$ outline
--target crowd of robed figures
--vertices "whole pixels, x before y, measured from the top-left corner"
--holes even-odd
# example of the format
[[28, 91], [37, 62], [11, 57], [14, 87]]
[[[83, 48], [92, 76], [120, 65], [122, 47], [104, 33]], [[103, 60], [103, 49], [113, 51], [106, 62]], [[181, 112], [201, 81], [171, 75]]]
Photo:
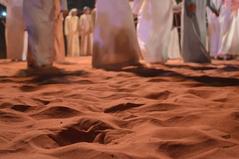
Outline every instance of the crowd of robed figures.
[[93, 10], [91, 11], [89, 7], [84, 7], [83, 12], [83, 13], [79, 18], [78, 15], [78, 10], [76, 9], [72, 9], [69, 13], [67, 17], [65, 18], [64, 27], [64, 32], [66, 36], [67, 42], [67, 55], [70, 56], [87, 56], [92, 55], [93, 49], [93, 22], [95, 18], [95, 11]]
[[[235, 56], [239, 54], [238, 24], [239, 20], [238, 12], [239, 4], [239, 0], [183, 0], [181, 4], [176, 4], [175, 0], [136, 0], [129, 2], [129, 0], [96, 0], [95, 19], [89, 13], [89, 9], [84, 9], [84, 14], [79, 20], [75, 9], [71, 10], [68, 16], [65, 20], [65, 32], [67, 39], [67, 50], [70, 55], [88, 55], [92, 53], [92, 67], [101, 68], [119, 66], [137, 65], [142, 61], [149, 63], [164, 63], [171, 58], [182, 58], [185, 62], [210, 63], [212, 57], [231, 55]], [[62, 11], [62, 6], [66, 5], [66, 1], [62, 0], [40, 0], [36, 1], [28, 0], [7, 0], [8, 15], [7, 28], [12, 35], [7, 34], [7, 39], [10, 49], [17, 50], [18, 47], [25, 46], [18, 42], [24, 40], [16, 40], [24, 37], [24, 32], [16, 32], [23, 28], [28, 35], [28, 42], [27, 57], [29, 67], [39, 67], [50, 66], [56, 61], [62, 61], [64, 58], [64, 46], [63, 25], [62, 20], [63, 16]], [[181, 20], [182, 24], [181, 29], [181, 45], [179, 45], [178, 33], [176, 28], [173, 28], [173, 16], [174, 12], [182, 12]], [[91, 21], [89, 16], [91, 16], [93, 25], [82, 28], [84, 22]], [[134, 15], [138, 17], [137, 29], [135, 28], [134, 19]], [[79, 43], [79, 34], [85, 35], [84, 39], [81, 37]], [[14, 54], [19, 54], [20, 48], [17, 52], [11, 51]], [[18, 25], [24, 27], [16, 27]], [[4, 0], [0, 1], [2, 4]]]

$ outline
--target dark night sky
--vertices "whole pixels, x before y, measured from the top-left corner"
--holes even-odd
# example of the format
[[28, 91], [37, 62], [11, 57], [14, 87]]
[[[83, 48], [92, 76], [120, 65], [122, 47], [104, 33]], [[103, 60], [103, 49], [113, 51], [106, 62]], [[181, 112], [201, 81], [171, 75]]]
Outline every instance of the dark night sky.
[[0, 6], [0, 18], [2, 18], [2, 15], [1, 15], [3, 11], [6, 11], [6, 7], [5, 7], [1, 5]]
[[68, 0], [68, 5], [69, 9], [73, 8], [77, 8], [81, 10], [83, 7], [87, 6], [91, 8], [94, 8], [95, 0]]
[[0, 9], [1, 11], [6, 10], [6, 7], [5, 7], [1, 5], [0, 4]]

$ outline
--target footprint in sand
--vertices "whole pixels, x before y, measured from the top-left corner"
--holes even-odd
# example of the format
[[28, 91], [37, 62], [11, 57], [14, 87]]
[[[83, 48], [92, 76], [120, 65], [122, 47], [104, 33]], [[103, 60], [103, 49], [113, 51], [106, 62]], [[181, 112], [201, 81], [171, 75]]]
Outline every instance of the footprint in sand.
[[53, 135], [49, 135], [49, 137], [53, 139], [58, 145], [63, 146], [69, 145], [77, 143], [85, 142], [90, 143], [94, 143], [107, 144], [104, 140], [104, 139], [106, 135], [106, 131], [114, 129], [113, 126], [110, 125], [99, 120], [83, 118], [77, 124], [71, 125], [67, 127]]

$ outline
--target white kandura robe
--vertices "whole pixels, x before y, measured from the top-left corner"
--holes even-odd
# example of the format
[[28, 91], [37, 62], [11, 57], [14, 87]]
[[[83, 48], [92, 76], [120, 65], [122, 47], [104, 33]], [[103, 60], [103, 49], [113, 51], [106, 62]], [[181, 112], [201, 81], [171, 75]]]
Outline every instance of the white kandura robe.
[[168, 53], [168, 58], [171, 59], [180, 59], [181, 57], [180, 52], [179, 37], [178, 33], [178, 29], [176, 27], [172, 29], [170, 33], [170, 37]]
[[28, 48], [28, 32], [26, 31], [24, 31], [24, 40], [23, 47], [22, 60], [25, 61], [27, 60]]
[[[185, 62], [205, 63], [209, 63], [211, 62], [209, 53], [206, 49], [206, 39], [207, 35], [206, 18], [206, 8], [208, 4], [208, 0], [184, 0], [183, 2], [182, 23], [182, 50], [181, 54]], [[196, 9], [195, 14], [191, 14], [189, 10], [189, 6], [192, 5], [193, 3], [196, 7]]]
[[[220, 17], [218, 17], [208, 8], [207, 8], [208, 26], [209, 44], [209, 48], [210, 56], [212, 57], [217, 57], [220, 49], [221, 43], [221, 32], [220, 21]], [[220, 9], [222, 4], [222, 0], [212, 0], [212, 2], [218, 10]]]
[[79, 20], [78, 16], [72, 16], [72, 10], [66, 18], [65, 21], [65, 34], [67, 38], [67, 56], [80, 56], [80, 46], [79, 37], [80, 33], [79, 26]]
[[228, 54], [232, 55], [236, 55], [239, 56], [239, 12], [237, 12], [233, 17], [231, 25], [229, 31], [223, 38], [223, 42], [222, 47], [223, 47], [222, 52]]
[[[169, 42], [170, 44], [171, 33], [173, 18], [173, 11], [174, 1], [172, 0], [144, 0], [143, 2], [140, 0], [135, 0], [134, 3], [141, 3], [142, 5], [140, 10], [139, 11], [139, 15], [138, 26], [137, 30], [138, 38], [141, 50], [143, 54], [144, 60], [149, 63], [164, 63], [168, 60]], [[137, 4], [135, 4], [136, 7], [140, 6]]]
[[129, 4], [129, 0], [97, 0], [96, 5], [96, 22], [94, 32], [94, 42], [93, 55], [93, 59], [92, 63], [94, 68], [107, 68], [120, 67], [134, 65], [138, 64], [139, 62], [140, 49], [138, 44], [137, 39], [132, 13]]
[[51, 0], [52, 1], [46, 0], [39, 0], [35, 1], [31, 0], [24, 0], [23, 5], [23, 13], [27, 30], [28, 31], [29, 41], [28, 65], [30, 67], [39, 67], [50, 66], [52, 65], [55, 58], [54, 45], [54, 12], [55, 6], [54, 8], [55, 1]]
[[[168, 58], [171, 59], [181, 59], [180, 50], [180, 45], [179, 36], [178, 27], [174, 27], [171, 29], [170, 38], [168, 53]], [[173, 0], [174, 8], [174, 12], [178, 12], [177, 13], [181, 11], [182, 7], [181, 8], [181, 4], [176, 5], [178, 4], [174, 1], [176, 0]], [[180, 23], [179, 21], [178, 23]]]
[[220, 27], [220, 38], [221, 36], [220, 41], [220, 47], [218, 56], [219, 55], [224, 55], [226, 54], [228, 50], [226, 52], [225, 50], [225, 46], [227, 45], [225, 45], [227, 41], [225, 40], [228, 38], [226, 38], [229, 32], [231, 24], [232, 24], [233, 17], [232, 14], [231, 7], [227, 5], [223, 4], [221, 8], [219, 19]]
[[24, 60], [22, 59], [24, 52], [23, 54], [24, 44], [24, 24], [22, 8], [23, 6], [23, 0], [0, 0], [0, 4], [3, 4], [7, 9], [6, 28], [6, 37], [7, 53], [7, 57], [8, 59], [19, 60]]
[[[228, 5], [224, 4], [223, 9], [223, 14], [221, 17], [221, 24], [223, 28], [222, 37], [222, 43], [220, 51], [221, 56], [222, 55], [228, 54], [232, 55], [236, 55], [239, 56], [239, 15], [239, 11], [238, 7], [239, 1], [237, 0], [229, 0], [226, 2], [230, 4]], [[236, 7], [237, 9], [233, 8]]]
[[92, 15], [90, 14], [86, 15], [88, 14], [85, 14], [81, 15], [79, 24], [80, 28], [80, 32], [81, 40], [80, 45], [81, 43], [81, 49], [80, 56], [86, 56], [91, 55], [93, 50], [92, 49], [92, 42], [93, 42], [92, 40], [93, 36], [92, 38], [93, 24]]

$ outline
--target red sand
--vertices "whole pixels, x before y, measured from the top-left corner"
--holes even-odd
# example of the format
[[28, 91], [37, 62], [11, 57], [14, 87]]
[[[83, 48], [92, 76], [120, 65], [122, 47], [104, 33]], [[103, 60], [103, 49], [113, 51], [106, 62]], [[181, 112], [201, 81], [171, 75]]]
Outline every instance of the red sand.
[[178, 61], [171, 61], [168, 66], [157, 65], [151, 68], [129, 68], [119, 71], [107, 71], [91, 69], [89, 58], [80, 58], [74, 60], [68, 59], [72, 64], [57, 65], [57, 67], [65, 70], [51, 70], [34, 73], [30, 71], [25, 71], [26, 63], [11, 63], [7, 61], [0, 61], [0, 159], [133, 159], [239, 159], [239, 62], [234, 61], [226, 62], [214, 61], [213, 65], [189, 65], [183, 64]]

